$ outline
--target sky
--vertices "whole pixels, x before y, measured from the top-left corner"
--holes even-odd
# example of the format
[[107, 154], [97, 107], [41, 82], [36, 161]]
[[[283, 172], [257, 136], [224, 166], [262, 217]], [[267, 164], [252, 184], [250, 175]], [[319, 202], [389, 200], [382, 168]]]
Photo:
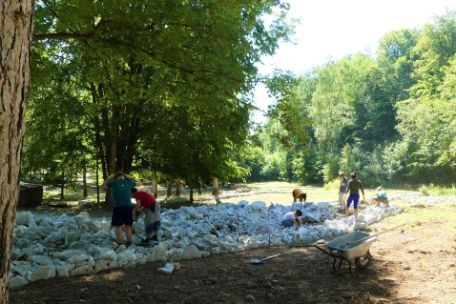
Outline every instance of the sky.
[[[382, 36], [390, 31], [403, 28], [415, 28], [432, 21], [435, 16], [443, 15], [448, 10], [456, 10], [456, 0], [450, 0], [313, 0], [287, 0], [290, 4], [289, 18], [300, 18], [300, 23], [296, 27], [296, 33], [292, 36], [293, 43], [281, 43], [275, 55], [263, 58], [263, 63], [258, 65], [260, 74], [267, 74], [276, 69], [289, 70], [298, 75], [304, 73], [313, 67], [321, 65], [331, 60], [339, 59], [346, 55], [360, 53], [375, 54], [378, 43]], [[267, 92], [263, 85], [257, 85], [254, 95], [255, 105], [264, 111], [274, 102], [267, 96]], [[258, 124], [265, 121], [264, 113], [256, 111], [251, 119]]]

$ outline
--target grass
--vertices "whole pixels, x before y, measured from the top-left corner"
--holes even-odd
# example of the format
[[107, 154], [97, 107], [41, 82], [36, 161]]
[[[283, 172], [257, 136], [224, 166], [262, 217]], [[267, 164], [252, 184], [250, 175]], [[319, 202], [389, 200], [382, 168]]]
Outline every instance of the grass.
[[426, 196], [433, 195], [447, 196], [450, 195], [455, 196], [456, 194], [456, 185], [454, 184], [450, 187], [445, 187], [439, 186], [432, 184], [428, 184], [430, 185], [423, 185], [419, 187], [419, 193]]

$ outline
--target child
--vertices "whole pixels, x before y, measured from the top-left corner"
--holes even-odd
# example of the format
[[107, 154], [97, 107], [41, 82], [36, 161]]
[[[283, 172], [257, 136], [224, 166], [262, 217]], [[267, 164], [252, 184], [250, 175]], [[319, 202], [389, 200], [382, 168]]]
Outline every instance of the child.
[[345, 195], [345, 199], [348, 193], [350, 193], [347, 202], [347, 204], [345, 208], [345, 216], [348, 216], [348, 211], [352, 202], [354, 203], [354, 207], [355, 217], [357, 220], [358, 216], [358, 205], [360, 197], [360, 190], [363, 195], [363, 200], [365, 200], [365, 195], [362, 183], [357, 179], [357, 175], [356, 172], [352, 172], [350, 176], [350, 180], [348, 183]]
[[300, 218], [302, 215], [302, 211], [300, 210], [294, 210], [296, 211], [292, 211], [285, 213], [282, 219], [281, 225], [288, 228], [293, 226], [293, 224], [296, 228], [300, 228], [301, 226], [301, 222]]
[[142, 242], [148, 244], [150, 240], [154, 241], [158, 241], [158, 232], [160, 225], [160, 208], [159, 204], [156, 200], [152, 195], [148, 193], [143, 191], [139, 191], [135, 188], [132, 188], [131, 191], [133, 198], [135, 198], [137, 202], [135, 209], [135, 213], [137, 212], [144, 211], [145, 213], [144, 226], [145, 224], [146, 239]]
[[122, 228], [125, 227], [125, 232], [127, 240], [126, 246], [131, 244], [132, 231], [131, 229], [133, 222], [133, 206], [131, 202], [131, 190], [137, 183], [123, 173], [123, 172], [119, 171], [118, 172], [109, 176], [103, 183], [102, 187], [107, 190], [108, 188], [112, 190], [114, 207], [113, 210], [111, 225], [116, 227], [116, 240], [118, 245], [122, 244]]
[[379, 187], [377, 188], [371, 203], [373, 204], [377, 204], [378, 207], [381, 203], [385, 203], [385, 204], [388, 208], [389, 204], [387, 197], [387, 194], [385, 190], [381, 187]]

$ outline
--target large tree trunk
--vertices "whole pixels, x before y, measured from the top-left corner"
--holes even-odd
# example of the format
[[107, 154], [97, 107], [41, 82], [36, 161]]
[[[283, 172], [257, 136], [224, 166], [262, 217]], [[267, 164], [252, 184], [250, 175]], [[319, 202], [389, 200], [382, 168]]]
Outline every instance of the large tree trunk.
[[87, 170], [86, 163], [84, 163], [83, 166], [83, 197], [84, 199], [87, 198], [88, 194], [87, 177]]
[[62, 173], [60, 183], [60, 200], [64, 201], [64, 196], [65, 180], [65, 175], [63, 171]]
[[219, 182], [217, 177], [214, 177], [213, 180], [213, 189], [212, 194], [214, 195], [218, 195], [219, 193]]
[[0, 132], [0, 162], [1, 166], [0, 175], [0, 304], [6, 304], [8, 300], [8, 274], [10, 266], [13, 231], [16, 207], [19, 193], [19, 182], [20, 160], [24, 130], [24, 119], [25, 101], [28, 90], [30, 72], [29, 71], [30, 49], [32, 30], [33, 0], [0, 0]]

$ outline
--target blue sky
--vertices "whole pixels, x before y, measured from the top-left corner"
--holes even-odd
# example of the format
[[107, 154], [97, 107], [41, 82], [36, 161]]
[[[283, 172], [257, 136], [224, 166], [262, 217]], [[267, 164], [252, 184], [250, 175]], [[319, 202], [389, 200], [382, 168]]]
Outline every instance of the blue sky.
[[[300, 18], [300, 23], [296, 28], [296, 33], [293, 37], [294, 43], [281, 44], [279, 49], [274, 56], [263, 58], [263, 64], [258, 65], [261, 74], [266, 74], [276, 69], [290, 70], [297, 74], [301, 74], [315, 66], [321, 65], [332, 59], [338, 59], [346, 55], [360, 52], [374, 54], [379, 40], [386, 33], [394, 29], [419, 27], [426, 23], [432, 21], [433, 17], [444, 14], [448, 10], [456, 10], [456, 0], [450, 0], [303, 0], [289, 0], [290, 6], [289, 18]], [[268, 106], [274, 102], [267, 95], [266, 89], [260, 84], [254, 92], [256, 106], [266, 111]], [[264, 122], [264, 114], [258, 111], [253, 116], [253, 121], [259, 123]]]

